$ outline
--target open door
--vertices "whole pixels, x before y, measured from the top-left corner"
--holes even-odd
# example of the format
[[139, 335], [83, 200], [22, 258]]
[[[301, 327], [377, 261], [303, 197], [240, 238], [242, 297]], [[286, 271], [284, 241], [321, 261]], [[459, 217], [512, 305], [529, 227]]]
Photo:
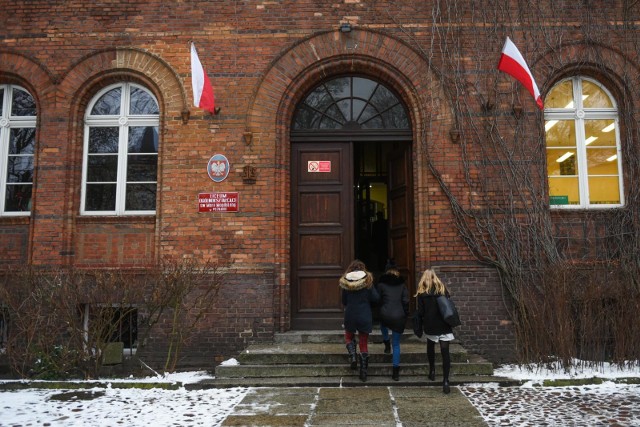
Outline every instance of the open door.
[[[409, 292], [411, 297], [415, 294], [414, 234], [413, 223], [412, 167], [410, 145], [406, 144], [397, 144], [389, 155], [388, 164], [389, 236], [389, 254], [395, 261], [401, 274], [406, 278]], [[411, 298], [412, 309], [415, 301]]]
[[292, 145], [292, 216], [292, 235], [291, 248], [292, 268], [291, 275], [292, 297], [291, 305], [292, 329], [342, 329], [343, 314], [338, 280], [353, 257], [352, 147], [351, 143], [306, 143]]

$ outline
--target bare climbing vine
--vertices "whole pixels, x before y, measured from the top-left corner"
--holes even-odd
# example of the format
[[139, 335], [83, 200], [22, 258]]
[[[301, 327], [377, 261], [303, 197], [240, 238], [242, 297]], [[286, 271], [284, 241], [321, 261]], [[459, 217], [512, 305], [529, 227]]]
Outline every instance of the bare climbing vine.
[[[429, 15], [432, 22], [408, 26], [408, 14], [389, 9], [387, 14], [401, 30], [402, 36], [429, 62], [432, 72], [432, 87], [440, 87], [448, 99], [454, 119], [453, 131], [459, 135], [458, 144], [449, 148], [460, 152], [458, 170], [452, 171], [452, 164], [443, 158], [443, 142], [429, 138], [432, 129], [440, 125], [437, 118], [426, 117], [421, 140], [430, 170], [449, 201], [458, 232], [476, 258], [499, 271], [506, 304], [514, 320], [519, 357], [527, 362], [563, 361], [565, 368], [575, 363], [599, 363], [610, 360], [619, 364], [640, 360], [640, 334], [632, 333], [640, 318], [640, 185], [640, 136], [636, 121], [640, 85], [637, 79], [640, 53], [640, 8], [637, 0], [609, 2], [581, 1], [554, 1], [443, 0], [413, 5], [415, 16]], [[495, 69], [506, 35], [517, 40], [544, 93], [559, 79], [575, 75], [589, 75], [614, 88], [620, 118], [626, 205], [620, 209], [553, 212], [548, 203], [544, 123], [542, 114], [519, 84]], [[572, 49], [580, 50], [579, 55], [566, 55]], [[459, 172], [455, 181], [449, 175]]]

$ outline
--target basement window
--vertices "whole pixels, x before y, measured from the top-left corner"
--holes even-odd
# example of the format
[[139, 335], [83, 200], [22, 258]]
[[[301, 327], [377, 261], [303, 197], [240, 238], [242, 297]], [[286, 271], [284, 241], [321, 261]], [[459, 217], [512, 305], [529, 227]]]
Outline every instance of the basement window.
[[5, 354], [8, 340], [8, 323], [9, 317], [7, 308], [0, 306], [0, 354]]
[[119, 306], [97, 305], [85, 304], [82, 311], [85, 342], [123, 343], [123, 355], [132, 355], [136, 353], [138, 342], [138, 308], [131, 306]]

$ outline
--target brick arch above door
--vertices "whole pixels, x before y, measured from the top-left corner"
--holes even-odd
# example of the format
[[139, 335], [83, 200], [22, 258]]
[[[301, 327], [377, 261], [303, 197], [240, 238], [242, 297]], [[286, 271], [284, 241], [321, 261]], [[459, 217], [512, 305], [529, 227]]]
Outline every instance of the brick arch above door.
[[[300, 41], [284, 52], [270, 64], [256, 88], [248, 110], [245, 125], [245, 135], [249, 135], [252, 152], [259, 152], [274, 156], [264, 163], [283, 165], [269, 172], [273, 204], [276, 213], [275, 230], [276, 237], [274, 259], [277, 280], [274, 298], [279, 315], [278, 326], [279, 330], [287, 330], [289, 325], [289, 259], [290, 219], [288, 214], [290, 207], [290, 183], [289, 168], [290, 158], [289, 131], [294, 110], [304, 95], [321, 81], [334, 76], [358, 74], [375, 80], [392, 89], [400, 97], [407, 108], [415, 137], [414, 144], [416, 182], [425, 182], [428, 169], [423, 163], [425, 128], [424, 124], [432, 116], [437, 116], [440, 126], [429, 130], [429, 138], [434, 141], [449, 141], [449, 132], [453, 123], [452, 108], [445, 102], [447, 98], [437, 70], [430, 68], [428, 62], [416, 51], [402, 41], [378, 31], [355, 29], [348, 36], [338, 31], [321, 33]], [[426, 191], [416, 190], [416, 207], [423, 204]], [[416, 241], [417, 253], [423, 243]]]

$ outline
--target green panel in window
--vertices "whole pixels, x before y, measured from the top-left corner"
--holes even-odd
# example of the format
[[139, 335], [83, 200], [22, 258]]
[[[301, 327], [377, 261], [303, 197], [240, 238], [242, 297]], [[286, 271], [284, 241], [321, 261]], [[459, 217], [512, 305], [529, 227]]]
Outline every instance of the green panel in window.
[[549, 177], [549, 193], [550, 197], [554, 197], [558, 196], [567, 197], [569, 205], [576, 205], [580, 203], [578, 179], [577, 177]]

